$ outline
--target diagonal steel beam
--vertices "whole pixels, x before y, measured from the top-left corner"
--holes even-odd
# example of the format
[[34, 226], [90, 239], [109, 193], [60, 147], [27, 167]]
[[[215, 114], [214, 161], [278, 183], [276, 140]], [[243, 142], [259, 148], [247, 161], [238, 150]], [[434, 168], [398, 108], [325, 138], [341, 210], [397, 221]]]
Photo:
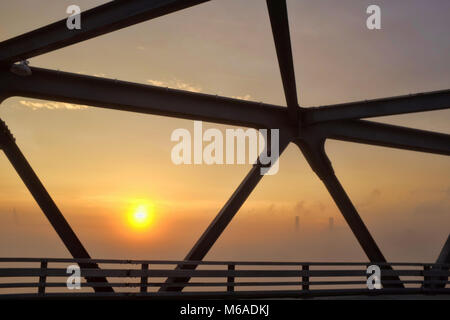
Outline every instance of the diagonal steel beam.
[[332, 121], [318, 124], [303, 128], [301, 135], [310, 136], [308, 135], [324, 138], [328, 138], [345, 141], [409, 150], [430, 153], [445, 155], [450, 155], [450, 135], [422, 130], [362, 120], [343, 120], [341, 121]]
[[[312, 141], [306, 142], [298, 139], [294, 142], [298, 145], [311, 167], [323, 182], [353, 233], [367, 256], [372, 263], [387, 263], [384, 256], [362, 220], [353, 204], [343, 188], [335, 174], [331, 164], [325, 152], [323, 140]], [[393, 287], [397, 288], [404, 286], [401, 284], [390, 284], [382, 281], [391, 280], [400, 281], [398, 276], [390, 276], [381, 278], [384, 288]], [[390, 266], [381, 268], [392, 270]]]
[[440, 253], [438, 259], [437, 257], [436, 263], [441, 264], [450, 264], [450, 235], [449, 235]]
[[0, 85], [4, 85], [2, 89], [8, 96], [21, 96], [81, 104], [112, 109], [198, 120], [256, 128], [283, 128], [290, 124], [285, 107], [278, 106], [211, 95], [184, 91], [128, 82], [37, 68], [31, 68], [33, 75], [26, 77], [21, 77], [10, 72], [0, 72]]
[[38, 29], [7, 40], [0, 43], [0, 64], [9, 64], [49, 52], [83, 41], [130, 26], [141, 22], [155, 18], [205, 2], [210, 0], [115, 0], [107, 3], [81, 13], [81, 30], [69, 30], [66, 25], [66, 19], [62, 20]]
[[280, 71], [290, 118], [296, 123], [298, 121], [299, 109], [294, 69], [292, 52], [287, 9], [286, 0], [267, 0], [267, 4], [271, 25], [274, 40], [277, 54]]
[[[436, 261], [437, 264], [442, 264], [449, 265], [450, 263], [450, 235], [449, 235]], [[439, 280], [444, 282], [442, 284], [440, 283], [435, 287], [439, 288], [443, 288], [446, 286], [445, 281], [449, 281], [448, 280], [449, 277], [442, 276], [444, 277], [439, 277]], [[450, 270], [448, 266], [437, 267], [441, 270], [446, 271]]]
[[[15, 142], [14, 138], [3, 121], [0, 119], [0, 146], [30, 192], [38, 204], [72, 256], [77, 259], [90, 259], [88, 252], [84, 247], [43, 185], [24, 156]], [[88, 277], [86, 280], [93, 283], [107, 283], [106, 277]], [[101, 287], [94, 287], [95, 292], [114, 292], [111, 286]], [[96, 263], [80, 263], [80, 268], [99, 268]]]
[[403, 96], [392, 97], [372, 100], [317, 107], [303, 109], [302, 117], [305, 125], [313, 124], [320, 122], [338, 120], [386, 116], [417, 112], [437, 110], [450, 108], [450, 90], [429, 92]]
[[[226, 203], [212, 222], [185, 257], [184, 261], [201, 261], [205, 256], [229, 224], [237, 212], [260, 181], [263, 176], [261, 172], [262, 165], [258, 162], [253, 167]], [[190, 277], [176, 277], [174, 278], [168, 278], [166, 282], [170, 284], [185, 283], [189, 281]], [[286, 137], [280, 138], [279, 155], [284, 151], [289, 143], [290, 138]], [[185, 287], [181, 285], [178, 287], [161, 287], [160, 291], [180, 291]], [[178, 265], [176, 269], [177, 270], [195, 269], [198, 265], [192, 264], [187, 265]]]

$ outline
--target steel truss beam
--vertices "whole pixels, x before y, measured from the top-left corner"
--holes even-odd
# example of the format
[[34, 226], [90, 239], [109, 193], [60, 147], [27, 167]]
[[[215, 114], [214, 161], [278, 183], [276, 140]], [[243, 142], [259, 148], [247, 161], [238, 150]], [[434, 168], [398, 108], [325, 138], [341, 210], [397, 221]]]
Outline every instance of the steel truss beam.
[[17, 61], [23, 60], [46, 53], [80, 42], [105, 34], [139, 23], [190, 7], [210, 0], [115, 0], [107, 3], [81, 13], [82, 21], [82, 28], [79, 30], [69, 30], [66, 25], [66, 18], [49, 25], [7, 40], [0, 43], [0, 64], [4, 64], [8, 65]]
[[[201, 261], [206, 255], [236, 214], [251, 193], [256, 187], [261, 180], [263, 176], [261, 172], [262, 165], [258, 162], [252, 168], [238, 187], [234, 192], [221, 210], [192, 248], [186, 256], [184, 260], [189, 261]], [[291, 138], [287, 136], [283, 135], [280, 140], [280, 156], [288, 145]], [[172, 284], [189, 282], [190, 278], [186, 277], [179, 277], [177, 278], [168, 278], [166, 282]], [[180, 291], [185, 287], [181, 286], [179, 287], [161, 287], [160, 291]], [[177, 266], [176, 270], [185, 269], [194, 269], [198, 266], [194, 264], [187, 265], [181, 265]]]
[[[359, 215], [357, 211], [335, 174], [331, 164], [324, 150], [324, 140], [319, 140], [312, 143], [310, 141], [306, 142], [298, 139], [296, 143], [312, 168], [324, 184], [362, 248], [372, 263], [386, 263], [387, 261]], [[399, 277], [384, 277], [382, 281], [384, 288], [394, 288], [403, 287], [403, 284], [390, 284], [385, 282], [385, 280], [393, 280], [400, 281]], [[389, 266], [385, 269], [391, 269]]]
[[[440, 266], [433, 266], [431, 270], [434, 271], [445, 271], [449, 270], [450, 258], [450, 235], [449, 235], [441, 250], [439, 255], [436, 261], [436, 264], [440, 264]], [[445, 288], [446, 284], [445, 282], [448, 281], [448, 277], [442, 276], [436, 276], [430, 275], [432, 276], [425, 276], [425, 281], [433, 281], [430, 283], [426, 283], [421, 286], [426, 289], [433, 288]], [[430, 270], [430, 267], [427, 268]], [[439, 282], [442, 281], [442, 283]]]
[[345, 141], [374, 145], [407, 150], [446, 155], [450, 155], [450, 135], [398, 126], [362, 120], [344, 120], [342, 121], [334, 121], [326, 122], [304, 128], [300, 136], [310, 140], [311, 137], [322, 138], [328, 138]]
[[[24, 156], [15, 142], [14, 138], [3, 121], [0, 119], [0, 148], [2, 149], [41, 209], [72, 256], [77, 259], [90, 259], [90, 256], [49, 194]], [[89, 277], [85, 280], [95, 283], [107, 283], [106, 277]], [[112, 287], [94, 287], [95, 292], [113, 292]], [[99, 268], [96, 263], [80, 263], [80, 268]]]
[[[449, 265], [450, 263], [450, 235], [449, 235], [435, 263]], [[439, 288], [443, 288], [446, 286], [445, 282], [443, 284], [439, 283], [439, 284], [435, 286]], [[441, 281], [448, 281], [448, 277], [440, 277], [439, 280]], [[449, 267], [443, 266], [442, 265], [441, 270], [449, 270]]]
[[450, 90], [437, 91], [379, 99], [326, 106], [304, 109], [303, 120], [305, 124], [312, 124], [320, 122], [337, 120], [365, 118], [395, 115], [409, 113], [446, 109], [450, 107]]
[[12, 96], [21, 96], [74, 103], [119, 110], [206, 121], [217, 123], [259, 128], [285, 128], [289, 123], [286, 108], [277, 106], [210, 95], [128, 82], [37, 68], [31, 68], [33, 74], [28, 77], [21, 77], [9, 72], [0, 73], [0, 83], [4, 83], [5, 94]]
[[267, 4], [273, 36], [275, 44], [282, 81], [284, 89], [286, 101], [290, 118], [296, 123], [298, 122], [299, 107], [298, 102], [294, 68], [290, 36], [286, 0], [267, 0]]
[[437, 257], [436, 263], [445, 264], [450, 264], [450, 235], [449, 235], [440, 253], [438, 259]]
[[[0, 74], [0, 83], [4, 84], [4, 93], [10, 96], [17, 95], [36, 98], [62, 101], [120, 110], [207, 121], [218, 123], [260, 128], [277, 128], [295, 131], [288, 118], [287, 111], [284, 107], [203, 94], [120, 81], [38, 68], [32, 68], [33, 74], [28, 77], [22, 77], [6, 72]], [[450, 155], [450, 135], [360, 120], [346, 120], [342, 121], [331, 121], [309, 126], [301, 126], [300, 137], [305, 137], [310, 135], [347, 141], [446, 155]]]

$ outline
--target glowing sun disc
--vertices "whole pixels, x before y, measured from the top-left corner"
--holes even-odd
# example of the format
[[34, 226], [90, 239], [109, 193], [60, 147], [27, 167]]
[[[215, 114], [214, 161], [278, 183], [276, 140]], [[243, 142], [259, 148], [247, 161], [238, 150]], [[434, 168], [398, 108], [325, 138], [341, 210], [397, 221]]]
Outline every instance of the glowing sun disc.
[[128, 221], [131, 226], [137, 229], [142, 229], [147, 227], [150, 226], [153, 220], [153, 206], [149, 204], [139, 204], [131, 209], [128, 215]]

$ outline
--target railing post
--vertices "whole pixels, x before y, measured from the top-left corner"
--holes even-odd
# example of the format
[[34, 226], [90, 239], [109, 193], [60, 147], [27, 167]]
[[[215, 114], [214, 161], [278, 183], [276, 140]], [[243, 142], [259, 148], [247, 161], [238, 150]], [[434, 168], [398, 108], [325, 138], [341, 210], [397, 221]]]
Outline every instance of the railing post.
[[[366, 281], [365, 288], [369, 289], [368, 286], [367, 282], [370, 276], [370, 275], [367, 271], [369, 268], [371, 264], [366, 264], [365, 267], [366, 279], [365, 279]], [[381, 272], [381, 269], [380, 270]]]
[[[143, 274], [142, 276], [141, 274], [141, 280], [140, 284], [141, 284], [140, 288], [140, 292], [142, 293], [146, 293], [147, 292], [148, 276]], [[148, 266], [150, 266], [146, 263], [143, 263], [141, 268], [142, 272], [144, 272], [148, 270]]]
[[38, 294], [40, 295], [44, 295], [45, 293], [45, 288], [47, 273], [47, 265], [48, 265], [46, 260], [42, 260], [40, 266], [40, 272], [39, 281]]
[[[228, 276], [227, 278], [227, 282], [229, 283], [233, 283], [231, 285], [227, 285], [227, 292], [234, 292], [234, 285], [235, 277], [233, 276]], [[230, 264], [229, 266], [228, 264], [228, 271], [233, 271], [235, 270], [235, 266], [234, 264]]]
[[[302, 290], [309, 290], [309, 275], [304, 275], [303, 273], [302, 278]], [[309, 270], [309, 265], [305, 264], [303, 265], [302, 266], [302, 271], [305, 272], [305, 271], [308, 272]]]
[[427, 274], [430, 270], [431, 269], [429, 265], [424, 265], [423, 268], [423, 282], [422, 287], [425, 288], [429, 288], [431, 285], [431, 283], [426, 283], [426, 281], [430, 281], [431, 279]]

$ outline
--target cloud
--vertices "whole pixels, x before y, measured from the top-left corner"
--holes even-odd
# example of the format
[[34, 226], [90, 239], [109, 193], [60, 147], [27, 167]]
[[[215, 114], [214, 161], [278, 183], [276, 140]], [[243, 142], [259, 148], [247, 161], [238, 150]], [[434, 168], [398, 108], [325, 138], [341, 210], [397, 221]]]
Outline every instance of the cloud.
[[152, 85], [157, 86], [166, 86], [167, 88], [167, 84], [165, 82], [156, 80], [150, 80], [152, 79], [146, 81]]
[[307, 215], [311, 212], [306, 206], [306, 202], [303, 200], [299, 201], [294, 205], [294, 213], [298, 214]]
[[41, 102], [24, 100], [20, 100], [19, 102], [20, 104], [30, 108], [33, 110], [44, 109], [57, 110], [61, 109], [70, 110], [80, 110], [88, 108], [87, 106], [74, 104], [59, 102]]
[[446, 200], [439, 200], [437, 201], [433, 201], [423, 202], [420, 204], [414, 207], [413, 212], [414, 214], [421, 215], [429, 217], [431, 215], [437, 216], [439, 215], [448, 217], [447, 218], [447, 220], [450, 220], [450, 216], [448, 215], [450, 206], [449, 202]]
[[381, 196], [381, 191], [378, 189], [376, 188], [371, 191], [371, 192], [366, 198], [366, 199], [358, 204], [360, 207], [364, 207], [373, 205], [374, 204], [379, 200]]
[[[147, 79], [149, 80], [146, 80], [149, 84], [160, 87], [166, 87], [183, 90], [192, 92], [196, 92], [198, 93], [202, 92], [202, 88], [199, 86], [189, 84], [178, 79], [175, 79], [167, 82], [158, 80], [151, 79]], [[246, 95], [238, 96], [232, 96], [232, 98], [236, 99], [249, 101], [252, 98], [250, 94], [244, 94]]]
[[[189, 84], [178, 79], [175, 79], [167, 82], [158, 80], [151, 79], [147, 79], [149, 80], [146, 80], [149, 84], [160, 87], [166, 87], [183, 90], [192, 92], [196, 92], [198, 93], [202, 92], [202, 88], [199, 86]], [[232, 96], [232, 98], [242, 100], [251, 100], [251, 95], [247, 94], [246, 94], [242, 96]]]
[[250, 96], [252, 95], [246, 94], [243, 96], [232, 96], [232, 98], [233, 98], [241, 100], [251, 100], [252, 97]]
[[201, 92], [202, 88], [198, 86], [192, 85], [177, 79], [167, 82], [156, 80], [150, 79], [146, 81], [153, 85], [163, 87], [168, 87], [187, 91], [196, 92]]

